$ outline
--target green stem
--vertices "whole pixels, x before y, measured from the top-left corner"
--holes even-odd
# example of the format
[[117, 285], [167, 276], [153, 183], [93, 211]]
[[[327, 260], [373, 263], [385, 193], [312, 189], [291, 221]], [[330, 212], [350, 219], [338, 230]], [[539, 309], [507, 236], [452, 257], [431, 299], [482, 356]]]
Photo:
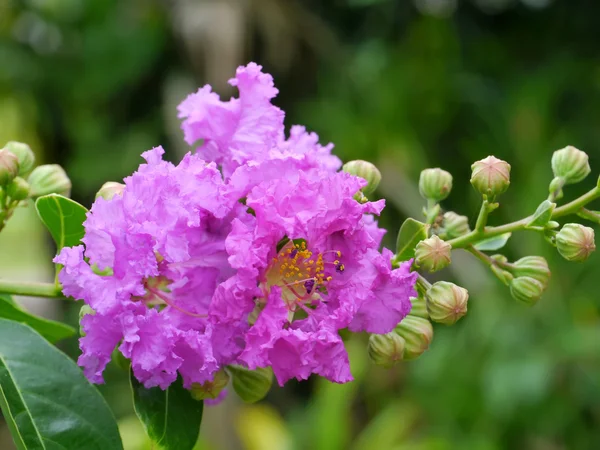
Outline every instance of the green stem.
[[59, 298], [63, 297], [60, 286], [57, 286], [53, 283], [25, 282], [11, 281], [0, 279], [0, 293], [15, 295], [32, 296], [40, 297]]
[[[506, 233], [524, 229], [527, 224], [532, 220], [533, 216], [529, 216], [520, 220], [500, 226], [494, 227], [484, 227], [483, 231], [474, 230], [467, 234], [451, 240], [447, 241], [453, 249], [460, 248], [464, 248], [476, 242]], [[593, 200], [600, 198], [600, 188], [596, 187], [587, 193], [567, 204], [555, 209], [552, 214], [552, 219], [576, 213]]]
[[490, 210], [488, 200], [484, 200], [481, 207], [476, 223], [475, 228], [475, 232], [479, 233], [483, 233], [486, 225]]

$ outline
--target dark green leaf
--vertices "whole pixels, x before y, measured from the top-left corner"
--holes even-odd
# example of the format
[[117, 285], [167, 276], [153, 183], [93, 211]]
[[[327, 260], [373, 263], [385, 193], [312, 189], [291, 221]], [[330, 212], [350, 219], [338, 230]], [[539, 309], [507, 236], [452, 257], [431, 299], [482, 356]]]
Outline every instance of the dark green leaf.
[[422, 240], [427, 239], [428, 225], [408, 217], [402, 225], [398, 234], [396, 248], [396, 261], [405, 261], [414, 257], [416, 245]]
[[540, 204], [536, 210], [531, 221], [527, 224], [526, 228], [541, 227], [545, 227], [548, 223], [552, 217], [552, 214], [557, 204], [549, 201], [550, 200], [546, 200]]
[[493, 251], [501, 249], [507, 242], [511, 235], [511, 233], [504, 233], [504, 234], [487, 239], [480, 242], [474, 245], [475, 248], [482, 251]]
[[184, 389], [180, 378], [165, 390], [157, 387], [146, 389], [132, 374], [130, 378], [135, 410], [150, 437], [161, 449], [170, 450], [192, 450], [198, 438], [203, 410], [203, 402], [194, 400], [188, 390]]
[[38, 332], [46, 339], [52, 343], [72, 336], [76, 333], [75, 329], [65, 324], [33, 315], [20, 308], [9, 295], [0, 294], [0, 317], [14, 321], [27, 324]]
[[37, 198], [35, 205], [38, 215], [53, 237], [59, 250], [64, 247], [69, 247], [78, 245], [84, 235], [83, 223], [86, 218], [87, 209], [78, 203], [66, 197], [56, 194], [51, 194]]
[[96, 388], [89, 383], [75, 363], [26, 325], [0, 318], [0, 405], [18, 450], [123, 450], [116, 422], [108, 406]]

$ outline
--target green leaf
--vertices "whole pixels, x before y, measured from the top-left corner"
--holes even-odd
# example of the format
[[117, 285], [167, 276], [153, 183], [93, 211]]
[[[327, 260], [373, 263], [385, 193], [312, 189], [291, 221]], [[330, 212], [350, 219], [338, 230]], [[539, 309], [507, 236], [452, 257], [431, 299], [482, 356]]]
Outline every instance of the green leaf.
[[493, 251], [498, 250], [505, 246], [512, 233], [508, 232], [510, 233], [506, 233], [490, 238], [486, 239], [474, 245], [475, 248], [482, 251]]
[[398, 234], [396, 246], [396, 261], [405, 261], [414, 257], [416, 245], [422, 240], [426, 239], [428, 234], [428, 225], [408, 217], [402, 225]]
[[86, 218], [87, 209], [78, 203], [66, 197], [56, 194], [50, 194], [36, 199], [35, 205], [38, 215], [51, 234], [59, 250], [64, 247], [70, 247], [78, 245], [83, 237], [85, 232], [83, 224]]
[[198, 438], [203, 411], [203, 402], [192, 399], [189, 391], [183, 388], [180, 377], [165, 390], [156, 387], [147, 389], [131, 374], [130, 378], [135, 411], [145, 428], [149, 437], [163, 450], [192, 450]]
[[30, 314], [19, 307], [9, 295], [0, 294], [0, 318], [3, 318], [26, 324], [38, 332], [46, 339], [52, 343], [72, 336], [77, 332], [74, 328], [62, 323], [50, 320]]
[[552, 218], [552, 214], [557, 204], [549, 201], [550, 200], [545, 200], [539, 205], [534, 214], [532, 219], [526, 226], [526, 228], [545, 227]]
[[0, 318], [0, 407], [9, 427], [17, 448], [21, 450], [122, 450], [123, 448], [114, 416], [96, 388], [89, 383], [75, 363], [64, 354], [51, 345], [27, 325]]

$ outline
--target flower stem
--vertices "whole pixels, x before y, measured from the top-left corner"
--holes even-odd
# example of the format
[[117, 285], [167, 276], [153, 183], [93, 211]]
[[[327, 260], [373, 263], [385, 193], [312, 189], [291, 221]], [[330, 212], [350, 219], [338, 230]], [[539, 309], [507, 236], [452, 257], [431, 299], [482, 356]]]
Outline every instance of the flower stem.
[[64, 298], [60, 287], [52, 283], [26, 282], [11, 281], [0, 279], [0, 293], [16, 295], [56, 298]]

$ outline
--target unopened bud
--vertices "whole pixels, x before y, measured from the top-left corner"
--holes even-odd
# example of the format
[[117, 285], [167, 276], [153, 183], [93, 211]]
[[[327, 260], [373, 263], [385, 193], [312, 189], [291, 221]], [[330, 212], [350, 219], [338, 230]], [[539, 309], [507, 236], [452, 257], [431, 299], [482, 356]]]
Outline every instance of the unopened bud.
[[20, 177], [15, 177], [12, 181], [7, 187], [6, 191], [8, 196], [13, 200], [18, 201], [24, 200], [28, 198], [30, 189], [29, 184], [24, 179]]
[[418, 266], [430, 272], [434, 272], [442, 269], [448, 266], [451, 262], [451, 245], [434, 235], [433, 236], [418, 243], [415, 250], [415, 261]]
[[427, 306], [425, 297], [420, 293], [415, 297], [410, 297], [411, 304], [412, 304], [410, 312], [411, 315], [427, 319], [428, 317]]
[[11, 141], [6, 144], [4, 148], [14, 154], [18, 158], [19, 166], [18, 175], [25, 178], [30, 174], [34, 167], [35, 163], [35, 156], [29, 145], [19, 142]]
[[405, 342], [404, 355], [404, 360], [409, 360], [417, 358], [428, 349], [433, 337], [433, 328], [431, 323], [429, 320], [408, 314], [396, 327], [394, 332], [403, 338]]
[[447, 198], [451, 191], [453, 179], [452, 175], [448, 172], [439, 168], [429, 168], [431, 169], [426, 169], [421, 172], [419, 180], [419, 192], [423, 198], [437, 202], [441, 201]]
[[121, 195], [124, 189], [125, 189], [125, 185], [121, 183], [115, 182], [105, 182], [102, 186], [98, 192], [97, 192], [95, 197], [96, 199], [100, 197], [104, 198], [106, 200], [110, 200], [116, 195]]
[[369, 162], [361, 160], [353, 160], [343, 165], [342, 170], [346, 172], [364, 179], [369, 183], [360, 190], [367, 196], [373, 193], [377, 188], [381, 180], [381, 174], [375, 165]]
[[471, 183], [475, 188], [479, 192], [483, 195], [490, 196], [495, 196], [504, 193], [508, 188], [510, 184], [510, 173], [511, 167], [508, 163], [493, 156], [489, 156], [476, 162], [471, 166], [472, 170]]
[[31, 197], [34, 198], [54, 193], [69, 197], [71, 188], [71, 182], [61, 165], [51, 164], [49, 165], [42, 165], [35, 168], [29, 177], [28, 181], [31, 187]]
[[499, 254], [496, 254], [491, 256], [492, 259], [497, 262], [490, 266], [491, 271], [496, 275], [496, 277], [506, 285], [509, 285], [510, 281], [515, 277], [511, 273], [501, 268], [507, 263], [508, 259], [503, 255]]
[[368, 352], [370, 358], [375, 364], [389, 369], [399, 362], [404, 358], [405, 343], [404, 339], [395, 332], [390, 333], [381, 335], [379, 334], [372, 334], [369, 339]]
[[17, 156], [5, 149], [0, 149], [0, 186], [5, 186], [9, 183], [18, 175], [19, 165]]
[[242, 366], [236, 365], [232, 365], [227, 367], [232, 376], [232, 385], [235, 391], [242, 400], [249, 403], [254, 403], [263, 399], [267, 394], [271, 387], [273, 379], [273, 372], [270, 367], [251, 370]]
[[468, 290], [449, 282], [441, 281], [433, 284], [427, 293], [427, 307], [429, 315], [432, 321], [448, 325], [452, 325], [467, 313], [468, 294]]
[[581, 181], [590, 173], [591, 169], [589, 165], [589, 159], [586, 153], [572, 146], [568, 146], [554, 152], [552, 158], [551, 163], [554, 176], [563, 180], [563, 184], [573, 184]]
[[453, 239], [462, 236], [470, 232], [469, 222], [467, 217], [462, 215], [457, 214], [451, 211], [450, 212], [446, 212], [443, 216], [442, 226], [444, 230], [446, 238]]
[[556, 245], [561, 256], [569, 261], [585, 261], [595, 249], [594, 234], [594, 229], [575, 223], [566, 223], [556, 236]]
[[540, 281], [528, 276], [514, 278], [509, 284], [511, 296], [517, 300], [530, 305], [535, 304], [541, 297], [545, 289], [545, 287]]
[[525, 277], [525, 276], [533, 278], [542, 283], [545, 289], [547, 287], [551, 274], [547, 261], [542, 256], [528, 256], [520, 259], [513, 263], [513, 273], [515, 277]]
[[229, 381], [230, 377], [224, 369], [222, 369], [215, 373], [213, 380], [202, 384], [196, 383], [192, 383], [191, 390], [191, 395], [195, 400], [216, 399], [224, 388], [226, 387]]

